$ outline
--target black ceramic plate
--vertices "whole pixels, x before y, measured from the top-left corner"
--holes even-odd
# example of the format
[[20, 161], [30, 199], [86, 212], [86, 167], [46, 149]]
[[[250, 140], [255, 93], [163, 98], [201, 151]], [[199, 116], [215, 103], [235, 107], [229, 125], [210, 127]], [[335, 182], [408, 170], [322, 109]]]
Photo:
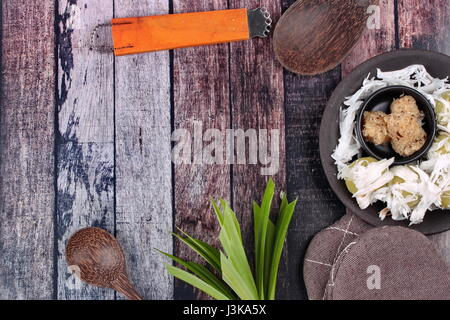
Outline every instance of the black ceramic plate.
[[[408, 226], [409, 221], [402, 221], [398, 222], [394, 221], [388, 217], [383, 221], [379, 220], [378, 213], [384, 207], [383, 203], [375, 203], [365, 210], [361, 210], [352, 196], [348, 191], [343, 181], [337, 179], [337, 169], [331, 156], [337, 144], [339, 137], [339, 111], [344, 99], [357, 91], [362, 85], [363, 80], [369, 73], [373, 76], [376, 76], [376, 69], [379, 68], [383, 71], [391, 71], [401, 69], [413, 64], [422, 64], [432, 76], [439, 78], [444, 78], [450, 75], [450, 57], [446, 55], [430, 51], [418, 50], [402, 50], [388, 53], [372, 58], [359, 66], [338, 85], [331, 97], [323, 114], [319, 140], [320, 140], [320, 153], [322, 165], [326, 176], [333, 190], [346, 207], [368, 223], [375, 226], [384, 225], [393, 225]], [[427, 213], [422, 223], [409, 227], [425, 234], [431, 234], [450, 230], [450, 210], [437, 210], [432, 212]]]

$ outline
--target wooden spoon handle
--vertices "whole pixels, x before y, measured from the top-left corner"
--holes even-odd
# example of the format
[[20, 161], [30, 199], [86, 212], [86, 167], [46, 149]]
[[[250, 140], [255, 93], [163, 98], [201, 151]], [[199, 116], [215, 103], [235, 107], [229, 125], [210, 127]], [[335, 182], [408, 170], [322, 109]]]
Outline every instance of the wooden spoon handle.
[[142, 298], [134, 288], [131, 284], [126, 274], [122, 273], [121, 273], [118, 278], [111, 283], [111, 288], [122, 294], [131, 300], [143, 300]]
[[231, 9], [215, 11], [176, 14], [142, 17], [112, 19], [112, 33], [114, 45], [114, 55], [122, 55], [163, 50], [185, 47], [220, 43], [234, 41], [245, 40], [250, 38], [247, 9]]

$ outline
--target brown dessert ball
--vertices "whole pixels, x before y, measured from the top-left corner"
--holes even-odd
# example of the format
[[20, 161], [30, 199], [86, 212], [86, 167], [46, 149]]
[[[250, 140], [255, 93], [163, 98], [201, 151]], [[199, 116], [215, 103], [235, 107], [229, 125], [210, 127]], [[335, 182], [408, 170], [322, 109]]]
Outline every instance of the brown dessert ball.
[[427, 134], [422, 127], [423, 114], [420, 110], [415, 99], [411, 96], [402, 96], [392, 102], [390, 108], [392, 112], [388, 115], [380, 111], [364, 112], [363, 117], [363, 125], [362, 134], [365, 140], [378, 145], [390, 143], [395, 152], [404, 157], [411, 156], [422, 148], [426, 142]]
[[365, 140], [372, 143], [379, 145], [388, 143], [390, 140], [388, 133], [386, 120], [388, 115], [380, 111], [375, 111], [373, 112], [364, 112], [363, 117], [363, 128], [362, 133]]
[[428, 135], [422, 127], [420, 117], [414, 114], [408, 113], [391, 113], [387, 118], [387, 129], [388, 133], [391, 138], [391, 145], [395, 152], [404, 157], [410, 156], [421, 149], [425, 143]]
[[411, 96], [407, 95], [394, 100], [391, 105], [390, 107], [391, 109], [391, 113], [403, 113], [414, 114], [418, 116], [422, 114], [421, 113], [418, 107], [415, 99]]

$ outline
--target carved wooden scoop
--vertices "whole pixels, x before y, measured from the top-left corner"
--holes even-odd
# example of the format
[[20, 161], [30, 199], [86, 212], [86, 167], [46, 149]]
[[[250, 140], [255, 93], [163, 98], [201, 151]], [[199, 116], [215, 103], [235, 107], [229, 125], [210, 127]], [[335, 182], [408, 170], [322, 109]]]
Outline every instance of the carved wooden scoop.
[[130, 282], [127, 275], [125, 263], [125, 258], [121, 247], [117, 240], [109, 233], [101, 228], [89, 227], [80, 230], [73, 234], [69, 240], [66, 249], [66, 257], [69, 267], [73, 270], [77, 270], [80, 272], [78, 276], [87, 283], [95, 286], [102, 287], [111, 288], [121, 293], [131, 300], [143, 300], [133, 287]]
[[305, 75], [311, 75], [325, 72], [332, 69], [339, 64], [354, 46], [362, 34], [367, 22], [369, 5], [378, 4], [378, 0], [298, 0], [284, 13], [278, 22], [274, 32], [274, 50], [277, 58], [284, 67], [290, 71]]

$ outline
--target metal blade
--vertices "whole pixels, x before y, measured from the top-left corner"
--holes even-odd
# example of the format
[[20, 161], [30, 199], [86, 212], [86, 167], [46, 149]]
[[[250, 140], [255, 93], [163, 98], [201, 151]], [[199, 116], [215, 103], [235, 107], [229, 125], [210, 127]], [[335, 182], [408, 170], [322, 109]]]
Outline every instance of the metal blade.
[[271, 20], [269, 12], [264, 8], [257, 8], [252, 10], [248, 10], [248, 19], [250, 38], [259, 37], [264, 38], [268, 36], [270, 32], [272, 20]]

